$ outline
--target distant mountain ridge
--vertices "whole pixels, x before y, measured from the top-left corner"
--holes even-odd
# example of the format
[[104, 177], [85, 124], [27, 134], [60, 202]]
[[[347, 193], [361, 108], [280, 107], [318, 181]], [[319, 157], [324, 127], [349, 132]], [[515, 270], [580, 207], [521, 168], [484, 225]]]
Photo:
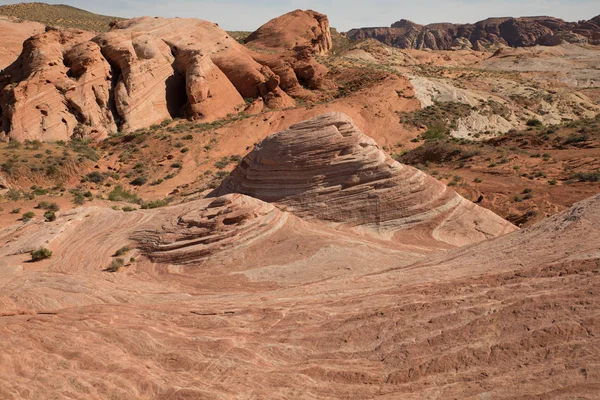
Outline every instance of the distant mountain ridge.
[[561, 19], [547, 16], [514, 18], [510, 17], [498, 18], [490, 18], [471, 24], [436, 23], [425, 25], [420, 25], [408, 20], [403, 19], [394, 23], [389, 27], [360, 28], [350, 30], [347, 34], [350, 39], [359, 40], [372, 38], [391, 46], [406, 49], [420, 49], [447, 50], [457, 48], [473, 48], [481, 50], [496, 46], [525, 47], [537, 45], [555, 45], [562, 42], [600, 44], [600, 15], [587, 21], [567, 22]]
[[67, 5], [53, 5], [35, 2], [33, 3], [22, 3], [0, 6], [0, 15], [12, 17], [30, 21], [38, 22], [48, 26], [53, 26], [67, 28], [73, 28], [96, 32], [103, 32], [109, 30], [111, 21], [116, 21], [123, 20], [123, 18], [101, 15]]

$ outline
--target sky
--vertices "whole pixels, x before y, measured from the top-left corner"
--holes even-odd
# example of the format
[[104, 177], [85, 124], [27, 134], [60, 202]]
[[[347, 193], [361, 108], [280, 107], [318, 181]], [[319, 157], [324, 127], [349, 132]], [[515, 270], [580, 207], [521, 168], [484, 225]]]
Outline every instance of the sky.
[[[331, 25], [341, 31], [362, 27], [387, 26], [401, 19], [407, 19], [422, 24], [441, 22], [466, 23], [479, 21], [488, 17], [549, 15], [571, 21], [590, 19], [600, 14], [600, 0], [439, 0], [435, 1], [417, 0], [214, 0], [64, 0], [57, 1], [47, 0], [37, 0], [50, 3], [70, 5], [100, 14], [125, 17], [148, 16], [179, 17], [193, 17], [216, 22], [225, 30], [243, 30], [252, 31], [269, 20], [290, 11], [297, 9], [311, 9], [328, 15]], [[20, 1], [0, 0], [0, 5], [15, 3]]]

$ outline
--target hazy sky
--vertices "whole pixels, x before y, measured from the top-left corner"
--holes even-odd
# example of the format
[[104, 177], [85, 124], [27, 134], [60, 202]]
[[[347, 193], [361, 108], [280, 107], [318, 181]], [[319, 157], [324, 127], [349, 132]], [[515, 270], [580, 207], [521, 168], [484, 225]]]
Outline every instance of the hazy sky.
[[[47, 3], [58, 3], [67, 4], [101, 14], [128, 17], [132, 17], [145, 15], [171, 17], [195, 17], [216, 22], [226, 30], [254, 30], [270, 19], [296, 9], [312, 9], [328, 15], [332, 26], [343, 32], [353, 28], [372, 26], [388, 26], [399, 19], [408, 19], [421, 24], [436, 22], [475, 22], [488, 17], [515, 16], [550, 15], [572, 21], [591, 18], [600, 14], [600, 0], [447, 0], [429, 1], [407, 0], [245, 0], [65, 0], [51, 1]], [[0, 4], [9, 4], [17, 1], [0, 0]]]

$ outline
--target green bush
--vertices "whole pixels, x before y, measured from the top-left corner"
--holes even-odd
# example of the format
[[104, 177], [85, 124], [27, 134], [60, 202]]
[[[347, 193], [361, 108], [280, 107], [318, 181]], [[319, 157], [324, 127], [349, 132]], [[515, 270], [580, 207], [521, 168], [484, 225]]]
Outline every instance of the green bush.
[[80, 193], [76, 193], [73, 199], [74, 204], [79, 205], [83, 205], [85, 202], [85, 197]]
[[27, 222], [31, 220], [31, 219], [35, 217], [35, 213], [31, 211], [23, 214], [21, 219], [22, 219], [23, 222]]
[[581, 182], [599, 182], [600, 180], [600, 171], [593, 171], [591, 172], [580, 172], [573, 174], [573, 178], [578, 180]]
[[571, 134], [564, 140], [563, 144], [566, 145], [579, 143], [587, 141], [590, 137], [586, 134]]
[[137, 186], [141, 186], [147, 183], [147, 178], [142, 176], [139, 176], [130, 182], [131, 185]]
[[164, 199], [160, 200], [155, 200], [147, 202], [142, 204], [141, 208], [144, 209], [153, 209], [167, 206], [169, 203], [170, 199]]
[[5, 196], [8, 200], [15, 201], [19, 200], [20, 196], [21, 198], [21, 194], [18, 190], [14, 189], [9, 189]]
[[124, 260], [121, 258], [117, 258], [119, 259], [114, 259], [109, 266], [103, 271], [108, 272], [118, 272], [125, 264]]
[[31, 252], [31, 260], [34, 262], [41, 261], [39, 260], [47, 259], [51, 257], [53, 253], [49, 249], [42, 247], [38, 249]]
[[116, 251], [114, 256], [118, 257], [123, 255], [130, 251], [131, 250], [129, 246], [124, 246], [122, 247]]
[[427, 141], [434, 141], [441, 140], [446, 138], [446, 128], [442, 125], [432, 125], [431, 127], [421, 135], [424, 140]]
[[86, 181], [94, 183], [98, 183], [98, 184], [103, 182], [105, 178], [104, 175], [97, 171], [93, 171], [93, 172], [87, 174], [85, 178]]
[[221, 159], [214, 164], [217, 169], [223, 169], [227, 167], [230, 162], [230, 159], [227, 157], [222, 157]]
[[54, 211], [49, 210], [44, 213], [44, 217], [47, 222], [51, 222], [56, 220], [56, 216]]
[[126, 202], [135, 203], [139, 201], [137, 195], [129, 192], [124, 189], [121, 185], [117, 185], [108, 195], [108, 200], [113, 201], [122, 201]]
[[533, 119], [529, 119], [526, 123], [527, 126], [532, 127], [538, 127], [543, 125], [542, 121], [536, 118], [531, 118]]
[[46, 201], [42, 201], [38, 203], [37, 208], [45, 210], [53, 211], [57, 211], [60, 209], [59, 208], [58, 204], [53, 202], [51, 203], [50, 203]]

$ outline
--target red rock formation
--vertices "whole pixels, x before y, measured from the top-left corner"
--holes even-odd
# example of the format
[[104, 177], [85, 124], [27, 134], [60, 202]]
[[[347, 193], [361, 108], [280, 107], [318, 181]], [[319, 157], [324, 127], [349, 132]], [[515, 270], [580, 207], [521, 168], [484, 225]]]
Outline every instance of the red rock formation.
[[253, 33], [246, 39], [246, 43], [266, 48], [270, 48], [292, 50], [298, 47], [308, 47], [316, 54], [323, 55], [328, 53], [332, 47], [332, 41], [328, 17], [324, 15], [311, 10], [295, 10], [295, 11], [285, 14], [266, 23]]
[[50, 30], [25, 41], [23, 52], [17, 61], [6, 70], [12, 82], [4, 87], [0, 100], [2, 111], [2, 131], [10, 133], [11, 139], [19, 141], [41, 139], [48, 141], [59, 140], [67, 140], [75, 133], [93, 137], [102, 137], [115, 126], [110, 112], [107, 108], [110, 86], [110, 66], [101, 55], [99, 49], [94, 43], [78, 46], [91, 38], [92, 34], [81, 31], [66, 31]]
[[367, 230], [372, 230], [401, 241], [427, 237], [446, 244], [461, 245], [500, 235], [515, 229], [510, 223], [465, 199], [437, 180], [416, 169], [396, 162], [383, 152], [372, 139], [361, 133], [348, 117], [340, 113], [329, 113], [295, 125], [286, 130], [270, 136], [256, 147], [211, 195], [216, 196], [232, 193], [241, 193], [272, 203], [301, 217], [317, 218]]
[[17, 59], [23, 48], [23, 42], [30, 37], [44, 31], [44, 25], [34, 22], [22, 21], [12, 18], [0, 16], [0, 38], [3, 38], [0, 42], [0, 70], [3, 70]]
[[131, 131], [178, 116], [211, 121], [242, 110], [245, 106], [244, 98], [262, 98], [266, 107], [283, 108], [296, 104], [279, 86], [281, 78], [266, 65], [256, 61], [249, 50], [237, 42], [215, 24], [195, 19], [167, 19], [146, 17], [121, 22], [114, 25], [111, 31], [92, 38], [92, 34], [82, 32], [51, 30], [28, 40], [19, 60], [9, 67], [3, 79], [3, 88], [0, 104], [2, 111], [2, 131], [15, 140], [66, 140], [74, 136], [100, 138], [115, 130]]
[[372, 38], [376, 39], [388, 45], [402, 48], [447, 50], [457, 47], [452, 43], [458, 39], [467, 39], [473, 47], [481, 49], [494, 45], [506, 45], [514, 47], [523, 47], [548, 42], [548, 36], [564, 32], [571, 32], [592, 39], [600, 32], [600, 24], [597, 17], [589, 21], [573, 22], [566, 22], [560, 19], [549, 17], [525, 17], [523, 18], [491, 18], [472, 24], [452, 24], [446, 23], [425, 25], [419, 25], [407, 20], [401, 20], [391, 25], [391, 28], [368, 28], [354, 29], [348, 32], [348, 37], [357, 40]]

